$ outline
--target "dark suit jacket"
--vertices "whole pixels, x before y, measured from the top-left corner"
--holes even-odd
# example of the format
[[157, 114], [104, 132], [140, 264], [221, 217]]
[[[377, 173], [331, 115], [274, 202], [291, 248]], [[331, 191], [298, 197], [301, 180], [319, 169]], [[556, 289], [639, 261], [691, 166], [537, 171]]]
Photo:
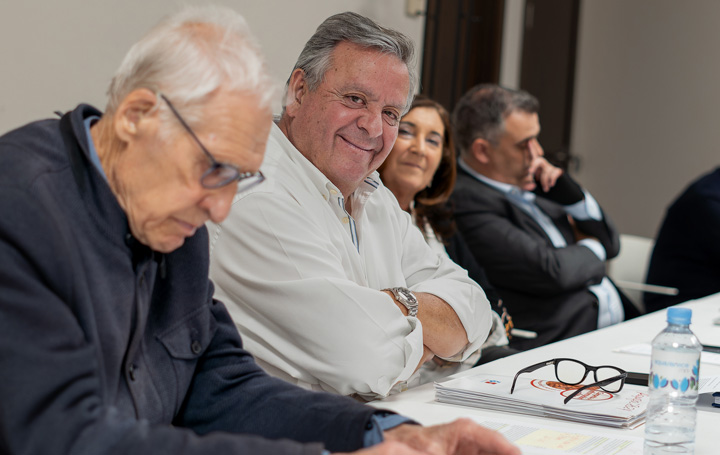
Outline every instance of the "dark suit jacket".
[[[458, 228], [479, 264], [484, 267], [491, 282], [513, 316], [515, 327], [538, 332], [538, 338], [532, 340], [512, 339], [512, 346], [522, 349], [538, 346], [596, 329], [598, 312], [596, 296], [588, 290], [588, 286], [600, 283], [605, 275], [605, 264], [589, 249], [575, 242], [573, 231], [562, 205], [542, 197], [536, 198], [536, 204], [550, 217], [569, 245], [564, 248], [555, 248], [544, 230], [525, 212], [509, 201], [503, 193], [479, 181], [460, 168], [452, 199]], [[619, 236], [608, 218], [604, 216], [602, 221], [576, 221], [580, 230], [598, 239], [606, 249], [608, 260], [619, 253]], [[631, 307], [625, 311], [635, 314]]]
[[647, 276], [647, 283], [679, 288], [679, 295], [671, 296], [655, 294], [645, 294], [645, 304], [648, 311], [655, 311], [682, 302], [720, 292], [720, 204], [720, 167], [694, 182], [669, 208], [657, 237]]

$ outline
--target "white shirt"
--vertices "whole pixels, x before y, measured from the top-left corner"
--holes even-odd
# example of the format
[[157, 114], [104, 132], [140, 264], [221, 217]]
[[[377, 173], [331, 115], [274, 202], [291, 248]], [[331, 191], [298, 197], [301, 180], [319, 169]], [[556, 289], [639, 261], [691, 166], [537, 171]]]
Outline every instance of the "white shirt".
[[267, 181], [236, 197], [230, 214], [221, 227], [210, 225], [211, 259], [210, 274], [216, 285], [215, 296], [226, 304], [244, 340], [244, 345], [268, 371], [303, 386], [347, 395], [356, 394], [369, 398], [387, 395], [395, 383], [407, 381], [417, 366], [423, 353], [422, 325], [415, 317], [406, 317], [382, 289], [399, 286], [436, 295], [453, 307], [465, 329], [470, 342], [454, 360], [463, 360], [480, 347], [487, 337], [491, 325], [490, 306], [481, 288], [455, 263], [434, 253], [390, 192], [380, 182], [376, 172], [352, 194], [352, 217], [344, 211], [340, 191], [292, 145], [277, 126], [273, 124], [262, 169]]

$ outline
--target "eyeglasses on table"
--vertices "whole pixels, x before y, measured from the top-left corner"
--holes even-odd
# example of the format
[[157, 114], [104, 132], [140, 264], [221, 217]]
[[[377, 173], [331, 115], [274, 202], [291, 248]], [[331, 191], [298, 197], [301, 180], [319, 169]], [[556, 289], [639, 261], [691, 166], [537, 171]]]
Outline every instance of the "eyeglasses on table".
[[564, 400], [564, 405], [585, 390], [593, 387], [597, 387], [606, 392], [613, 393], [617, 393], [621, 391], [627, 377], [627, 372], [617, 367], [608, 365], [598, 366], [592, 366], [578, 360], [569, 358], [557, 358], [529, 366], [518, 371], [514, 378], [510, 392], [512, 394], [514, 390], [517, 380], [520, 374], [532, 372], [546, 366], [554, 365], [555, 374], [558, 381], [567, 385], [579, 385], [585, 380], [589, 372], [593, 372], [594, 382], [577, 389]]

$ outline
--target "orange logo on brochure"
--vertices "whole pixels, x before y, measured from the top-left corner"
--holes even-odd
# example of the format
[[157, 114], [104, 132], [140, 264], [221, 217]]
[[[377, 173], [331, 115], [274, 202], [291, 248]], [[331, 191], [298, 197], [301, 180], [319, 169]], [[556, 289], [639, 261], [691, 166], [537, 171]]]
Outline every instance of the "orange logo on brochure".
[[[532, 386], [540, 390], [553, 392], [560, 391], [561, 396], [566, 397], [573, 393], [576, 390], [584, 386], [582, 385], [570, 385], [555, 381], [534, 379], [530, 381]], [[604, 391], [597, 387], [593, 387], [585, 390], [572, 399], [574, 400], [597, 401], [604, 401], [613, 398], [612, 394]]]

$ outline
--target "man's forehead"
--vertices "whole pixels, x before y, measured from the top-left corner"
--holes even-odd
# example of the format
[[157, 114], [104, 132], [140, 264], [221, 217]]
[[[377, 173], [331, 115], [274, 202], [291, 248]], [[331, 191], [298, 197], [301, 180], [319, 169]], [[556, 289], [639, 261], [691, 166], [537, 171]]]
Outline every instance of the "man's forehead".
[[[356, 91], [364, 94], [369, 101], [380, 102], [389, 107], [393, 107], [403, 111], [407, 104], [410, 82], [409, 70], [405, 62], [398, 57], [376, 49], [364, 47], [348, 42], [344, 42], [337, 45], [331, 55], [331, 63], [326, 73], [331, 72], [336, 77], [330, 78], [335, 80], [336, 89], [346, 92]], [[403, 71], [402, 83], [390, 83], [391, 77], [387, 72], [370, 71], [366, 68], [374, 63], [378, 63], [382, 66], [387, 65], [398, 65]], [[324, 82], [329, 78], [323, 78]]]
[[520, 142], [537, 136], [540, 132], [540, 126], [538, 114], [520, 110], [514, 110], [504, 117], [504, 129], [505, 135], [514, 142]]

